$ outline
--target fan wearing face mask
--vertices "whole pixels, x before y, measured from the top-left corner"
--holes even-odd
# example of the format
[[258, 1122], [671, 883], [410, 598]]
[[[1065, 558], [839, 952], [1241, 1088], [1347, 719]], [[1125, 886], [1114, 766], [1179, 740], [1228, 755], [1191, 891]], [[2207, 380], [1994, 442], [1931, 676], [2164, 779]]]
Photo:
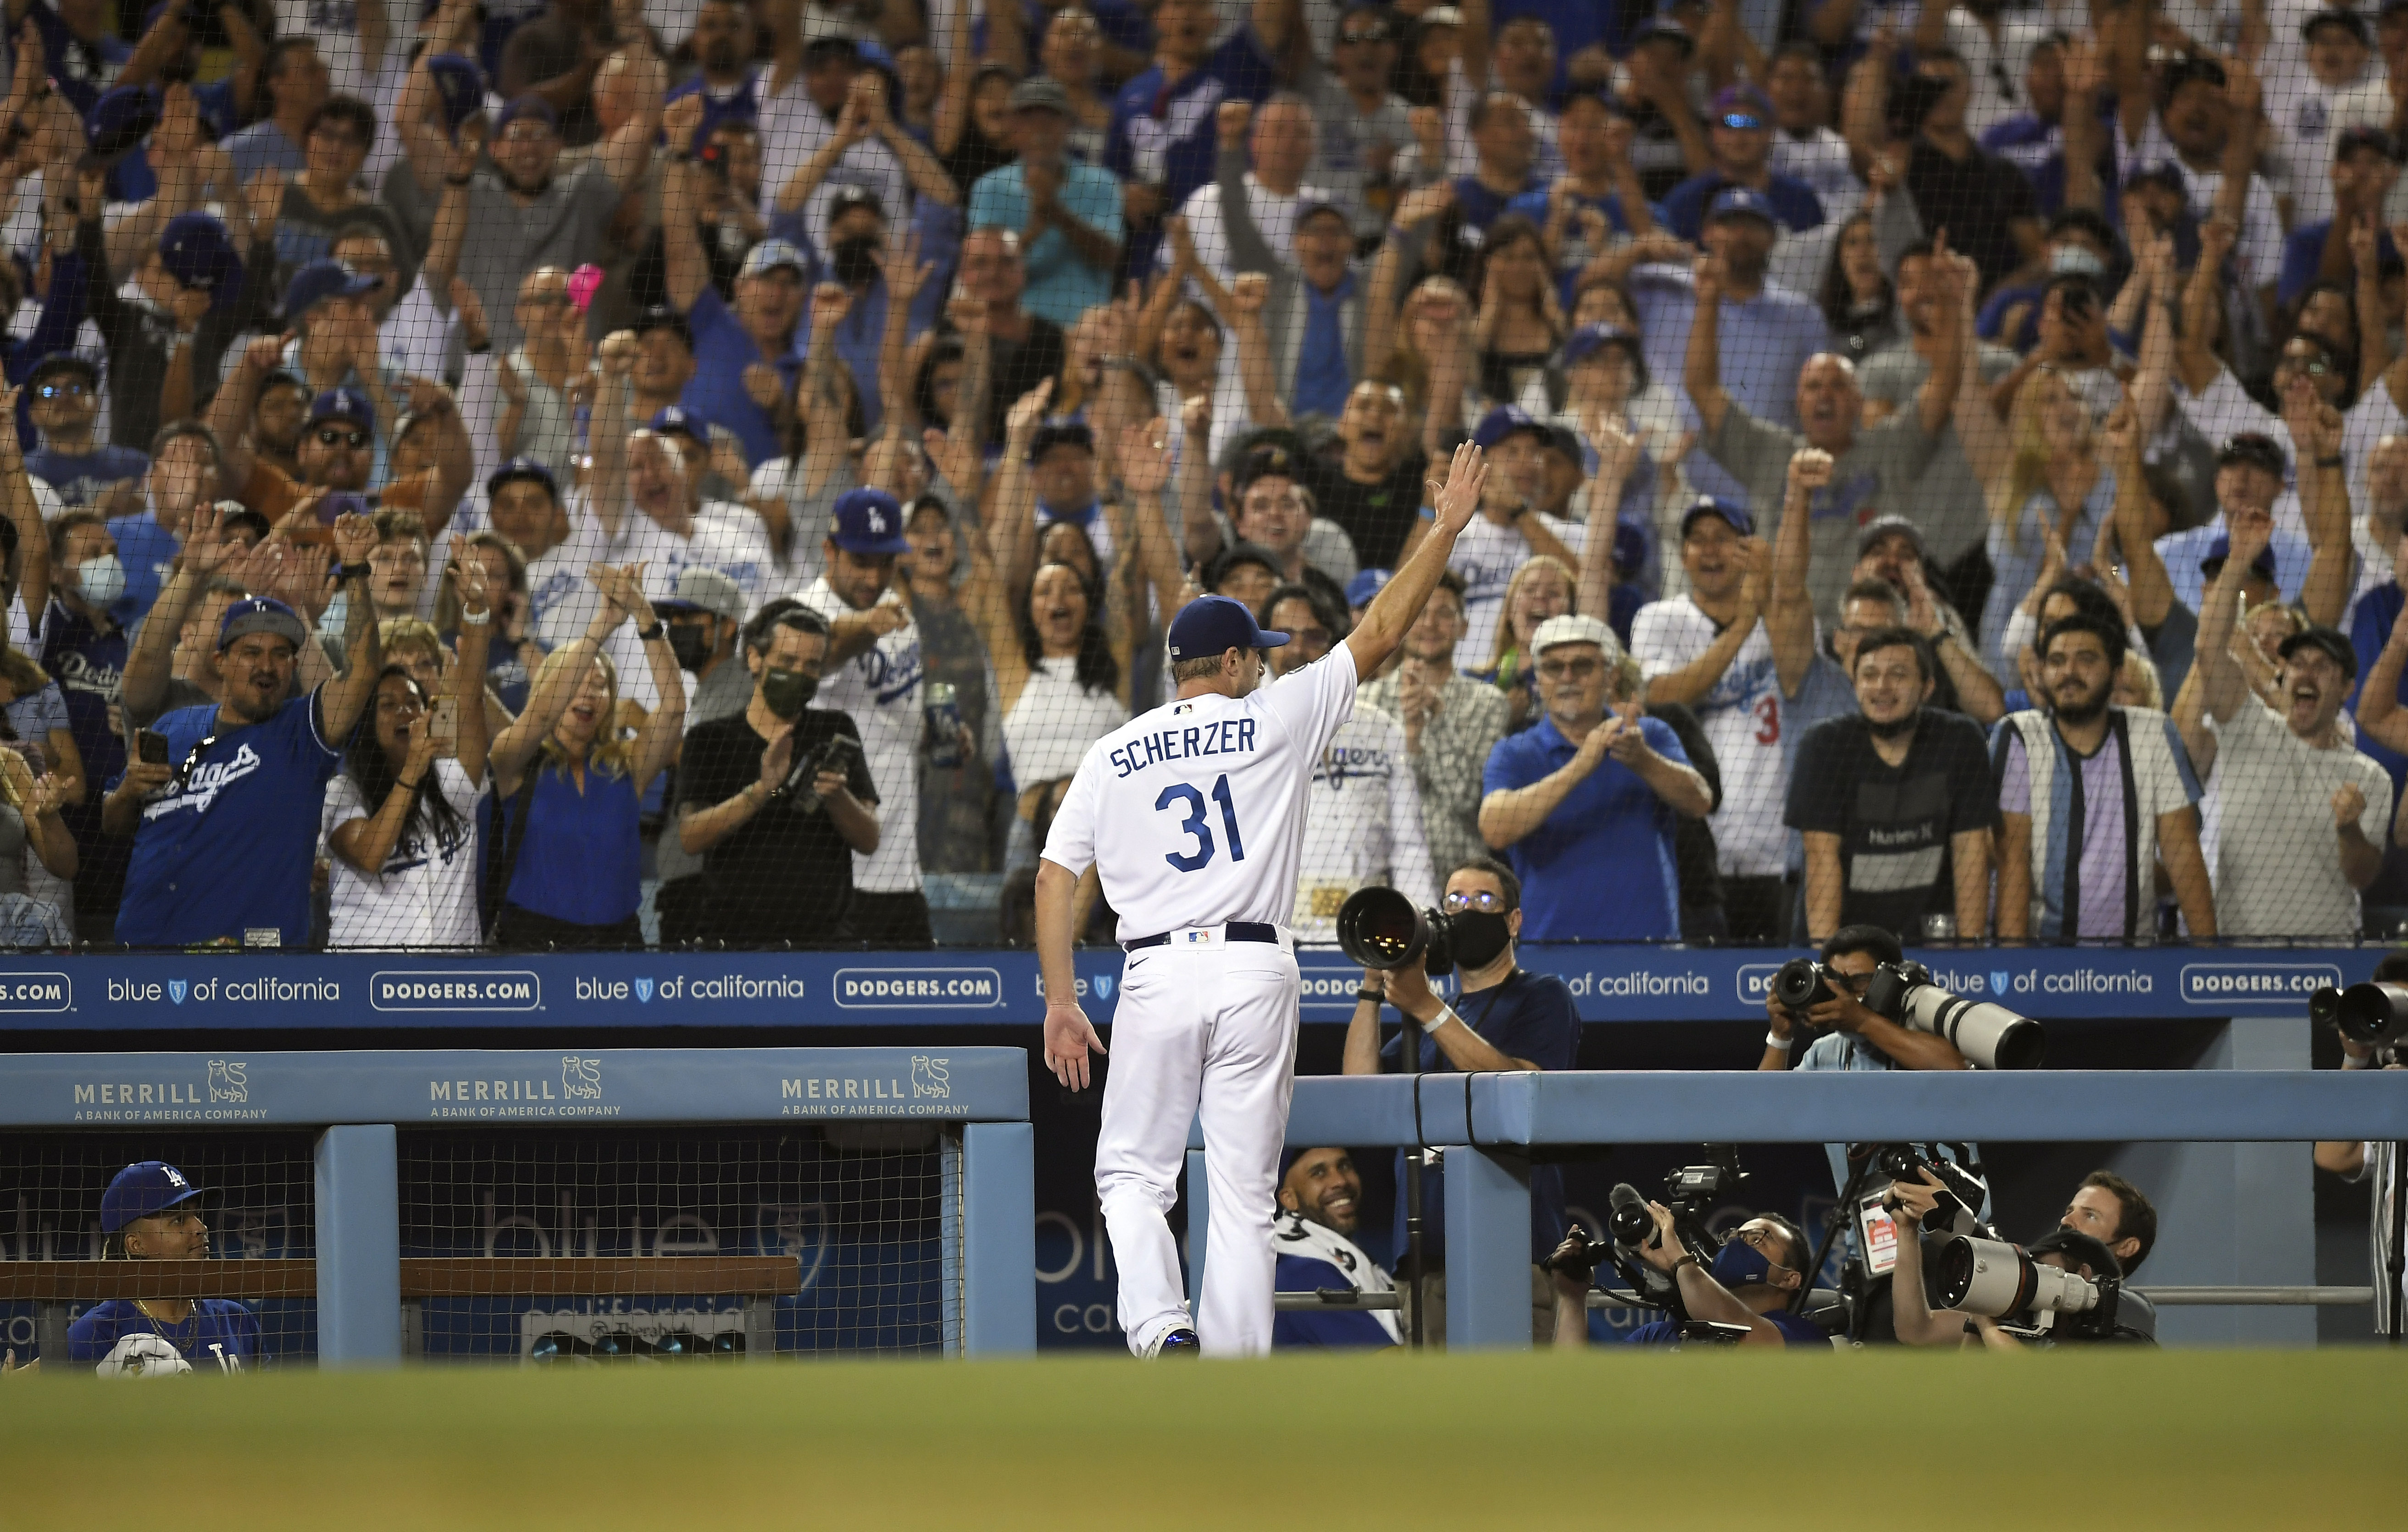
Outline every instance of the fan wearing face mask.
[[[1402, 1071], [1402, 1034], [1381, 1043], [1382, 1000], [1414, 1018], [1422, 1030], [1418, 1072], [1458, 1071], [1565, 1070], [1575, 1066], [1582, 1026], [1569, 988], [1560, 978], [1522, 970], [1513, 945], [1523, 924], [1522, 884], [1511, 868], [1492, 858], [1479, 856], [1457, 867], [1448, 877], [1440, 905], [1450, 919], [1452, 949], [1460, 981], [1457, 1000], [1451, 1007], [1434, 992], [1418, 962], [1393, 971], [1367, 970], [1344, 1047], [1342, 1073], [1365, 1075]], [[1530, 1174], [1532, 1261], [1544, 1258], [1565, 1238], [1565, 1188], [1561, 1166], [1533, 1165]], [[1443, 1183], [1435, 1166], [1424, 1174], [1423, 1247], [1425, 1270], [1443, 1270]], [[1534, 1273], [1534, 1332], [1543, 1341], [1549, 1319], [1543, 1277]], [[1398, 1156], [1397, 1258], [1404, 1258], [1403, 1151]], [[1433, 1319], [1442, 1327], [1442, 1290], [1431, 1296]]]
[[684, 852], [702, 856], [709, 933], [737, 947], [785, 942], [819, 944], [846, 938], [846, 914], [853, 897], [853, 853], [874, 854], [881, 838], [879, 798], [861, 747], [861, 732], [848, 713], [809, 707], [818, 691], [830, 646], [829, 625], [818, 613], [800, 606], [781, 610], [746, 634], [743, 663], [754, 678], [753, 693], [742, 711], [698, 725], [686, 735], [680, 772], [679, 838]]

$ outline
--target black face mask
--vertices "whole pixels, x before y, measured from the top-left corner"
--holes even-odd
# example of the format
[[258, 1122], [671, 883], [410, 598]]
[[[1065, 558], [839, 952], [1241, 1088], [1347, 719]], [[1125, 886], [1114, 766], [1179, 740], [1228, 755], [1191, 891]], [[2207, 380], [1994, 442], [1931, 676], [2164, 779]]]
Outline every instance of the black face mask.
[[866, 287], [880, 274], [876, 257], [881, 242], [877, 236], [865, 235], [849, 237], [835, 244], [831, 252], [833, 273], [838, 282], [848, 287]]
[[762, 674], [760, 685], [763, 703], [775, 716], [789, 721], [797, 719], [815, 694], [820, 679], [799, 671], [772, 667]]
[[672, 623], [668, 629], [667, 637], [674, 655], [681, 669], [697, 673], [708, 661], [713, 650], [710, 630], [698, 623]]
[[1468, 909], [1452, 917], [1452, 944], [1458, 967], [1467, 971], [1478, 969], [1493, 962], [1505, 952], [1512, 939], [1505, 914]]

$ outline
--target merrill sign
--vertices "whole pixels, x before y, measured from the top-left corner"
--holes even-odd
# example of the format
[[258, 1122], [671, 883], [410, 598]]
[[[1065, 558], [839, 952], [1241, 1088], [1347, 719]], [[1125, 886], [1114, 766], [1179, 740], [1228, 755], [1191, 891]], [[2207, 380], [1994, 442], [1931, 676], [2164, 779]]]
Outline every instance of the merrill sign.
[[917, 1054], [910, 1056], [908, 1074], [832, 1074], [785, 1078], [781, 1081], [781, 1115], [799, 1117], [869, 1117], [951, 1116], [949, 1056]]

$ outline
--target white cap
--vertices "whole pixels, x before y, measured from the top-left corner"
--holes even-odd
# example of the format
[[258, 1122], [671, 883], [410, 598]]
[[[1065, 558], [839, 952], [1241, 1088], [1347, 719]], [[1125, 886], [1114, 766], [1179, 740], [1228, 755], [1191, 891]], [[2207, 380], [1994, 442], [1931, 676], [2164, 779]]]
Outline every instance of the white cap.
[[1616, 637], [1605, 623], [1592, 616], [1567, 614], [1549, 619], [1540, 625], [1533, 637], [1530, 647], [1533, 654], [1541, 654], [1551, 648], [1568, 644], [1587, 643], [1598, 645], [1610, 659], [1618, 656], [1620, 647]]

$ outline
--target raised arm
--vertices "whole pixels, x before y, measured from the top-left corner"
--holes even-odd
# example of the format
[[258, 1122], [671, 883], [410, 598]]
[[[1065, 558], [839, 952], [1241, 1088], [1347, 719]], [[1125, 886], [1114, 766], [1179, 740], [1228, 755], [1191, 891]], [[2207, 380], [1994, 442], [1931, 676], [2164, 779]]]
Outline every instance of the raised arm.
[[1598, 410], [1584, 421], [1584, 433], [1598, 458], [1598, 470], [1590, 485], [1588, 530], [1578, 565], [1578, 582], [1574, 609], [1601, 619], [1609, 609], [1616, 580], [1612, 560], [1616, 514], [1627, 480], [1641, 452], [1641, 441]]
[[1811, 496], [1828, 484], [1833, 471], [1833, 458], [1820, 450], [1805, 448], [1792, 455], [1773, 553], [1770, 602], [1765, 623], [1775, 658], [1778, 680], [1784, 696], [1795, 696], [1814, 657], [1814, 614], [1807, 582], [1811, 553]]
[[1731, 402], [1721, 383], [1719, 374], [1719, 304], [1725, 268], [1720, 255], [1705, 255], [1697, 260], [1693, 268], [1696, 302], [1684, 362], [1684, 386], [1709, 437], [1720, 431]]
[[217, 506], [205, 499], [189, 512], [182, 552], [136, 635], [122, 675], [120, 702], [128, 720], [146, 721], [156, 718], [163, 709], [172, 674], [175, 651], [191, 608], [211, 578], [237, 554], [236, 545], [222, 533]]
[[700, 124], [705, 99], [699, 91], [669, 104], [664, 113], [664, 126], [671, 148], [662, 180], [661, 215], [665, 283], [670, 306], [681, 313], [689, 311], [710, 283], [709, 261], [701, 241], [695, 210], [698, 202], [691, 153], [681, 146], [689, 144]]
[[2175, 347], [2175, 372], [2186, 389], [2195, 395], [2214, 383], [2222, 367], [2210, 348], [2221, 319], [2219, 300], [2222, 265], [2237, 239], [2238, 223], [2212, 217], [2200, 225], [2201, 253], [2184, 294], [2182, 326]]
[[1933, 263], [1940, 279], [1935, 340], [1937, 348], [1928, 375], [1916, 394], [1919, 423], [1925, 437], [1936, 436], [1950, 422], [1966, 372], [1978, 373], [1969, 341], [1972, 326], [1965, 322], [1973, 308], [1974, 286], [1963, 268], [1947, 260], [1946, 233], [1943, 227], [1934, 237]]
[[456, 660], [452, 672], [452, 694], [457, 700], [456, 756], [473, 786], [482, 783], [488, 770], [494, 723], [485, 705], [485, 680], [494, 628], [494, 609], [486, 585], [485, 566], [480, 558], [459, 559], [455, 552], [452, 576], [460, 599], [461, 617]]
[[[624, 331], [607, 338], [600, 357], [600, 379], [590, 418], [588, 438], [591, 456], [591, 508], [607, 538], [616, 539], [627, 509], [626, 465], [632, 391], [631, 378], [638, 349], [631, 335]], [[611, 341], [626, 342], [613, 347]]]
[[2205, 594], [2197, 630], [2194, 671], [2200, 678], [2207, 711], [2220, 723], [2229, 722], [2244, 702], [2254, 700], [2241, 667], [2230, 652], [2241, 602], [2241, 591], [2249, 577], [2253, 561], [2268, 547], [2272, 533], [2272, 517], [2262, 510], [2227, 511], [2231, 548], [2220, 572]]
[[517, 792], [523, 775], [584, 681], [604, 641], [627, 616], [608, 592], [619, 588], [614, 582], [606, 586], [606, 566], [597, 565], [586, 572], [595, 590], [595, 610], [585, 632], [563, 651], [566, 657], [540, 668], [526, 704], [516, 720], [493, 741], [488, 756], [496, 794], [505, 798]]
[[346, 513], [338, 518], [333, 530], [333, 541], [347, 595], [343, 669], [316, 693], [322, 739], [345, 737], [371, 701], [382, 664], [379, 628], [366, 576], [349, 572], [365, 569], [379, 538], [374, 523], [367, 517]]
[[[945, 70], [943, 89], [935, 107], [932, 126], [935, 148], [939, 155], [951, 155], [958, 148], [969, 118], [972, 81], [976, 69], [972, 41], [972, 6], [953, 5], [949, 21], [950, 61]], [[991, 20], [989, 56], [993, 56], [996, 36], [1000, 28]], [[996, 7], [998, 16], [1010, 7]], [[1006, 24], [1016, 18], [1005, 17]]]
[[1286, 427], [1290, 418], [1280, 391], [1264, 314], [1270, 289], [1270, 278], [1255, 271], [1236, 276], [1223, 311], [1236, 334], [1241, 381], [1251, 423], [1257, 428]]
[[1358, 677], [1375, 676], [1386, 663], [1419, 613], [1446, 568], [1457, 538], [1478, 509], [1488, 469], [1482, 450], [1468, 443], [1456, 448], [1444, 486], [1427, 484], [1437, 514], [1436, 525], [1379, 594], [1346, 640]]
[[2145, 632], [2153, 632], [2166, 621], [2176, 599], [2171, 579], [2148, 532], [2149, 497], [2145, 480], [2137, 407], [2129, 395], [2111, 412], [2102, 429], [2103, 454], [2117, 480], [2112, 525], [2123, 561], [2135, 621]]
[[634, 782], [640, 796], [674, 759], [684, 734], [686, 696], [680, 666], [666, 631], [642, 588], [643, 564], [638, 562], [603, 575], [610, 604], [628, 614], [642, 639], [643, 652], [658, 697], [635, 739]]
[[20, 387], [0, 387], [0, 504], [16, 533], [20, 560], [18, 594], [31, 627], [37, 631], [52, 591], [49, 535], [24, 466], [22, 439], [15, 426]]
[[[1978, 353], [1975, 307], [1969, 302], [1956, 307], [1959, 355], [1966, 360], [1959, 367], [1959, 383], [1951, 418], [1976, 481], [1985, 486], [2000, 482], [2012, 465], [2014, 450], [2007, 425], [1981, 380], [1981, 369], [1971, 362]], [[1946, 258], [1954, 282], [1974, 284], [1966, 290], [1978, 290], [1978, 274], [1970, 258], [1953, 251]]]
[[468, 187], [482, 146], [481, 133], [464, 129], [454, 136], [444, 175], [443, 193], [437, 207], [422, 277], [434, 294], [449, 295], [467, 235], [469, 217]]
[[2363, 680], [2358, 698], [2357, 720], [2358, 727], [2395, 752], [2408, 753], [2408, 709], [2401, 709], [2399, 696], [2403, 663], [2408, 661], [2408, 623], [2395, 622], [2384, 647]]
[[2312, 622], [2328, 627], [2340, 623], [2352, 591], [2355, 561], [2345, 461], [2343, 452], [2344, 424], [2340, 410], [2319, 399], [2307, 378], [2296, 378], [2284, 400], [2286, 419], [2300, 452], [2296, 480], [2312, 553], [2310, 567], [2300, 593], [2300, 605]]

